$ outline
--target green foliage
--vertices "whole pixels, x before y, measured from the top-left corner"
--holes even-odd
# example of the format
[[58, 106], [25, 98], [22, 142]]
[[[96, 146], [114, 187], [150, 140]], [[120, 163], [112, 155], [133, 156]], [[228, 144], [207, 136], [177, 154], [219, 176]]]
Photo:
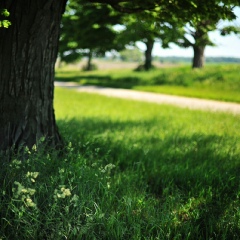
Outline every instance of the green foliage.
[[167, 68], [156, 69], [146, 73], [142, 72], [136, 72], [128, 69], [101, 71], [95, 71], [91, 73], [80, 73], [76, 70], [69, 71], [68, 69], [57, 70], [56, 75], [56, 79], [62, 81], [74, 81], [86, 85], [96, 85], [106, 87], [125, 88], [146, 91], [193, 97], [194, 97], [227, 101], [240, 102], [240, 97], [239, 93], [240, 89], [239, 74], [239, 64], [224, 64], [220, 65], [207, 65], [205, 69], [201, 70], [193, 70], [188, 66], [173, 67]]
[[119, 23], [120, 19], [119, 15], [114, 12], [109, 6], [105, 5], [87, 3], [82, 0], [72, 0], [67, 4], [67, 9], [63, 17], [62, 26], [62, 32], [60, 40], [60, 56], [63, 61], [70, 62], [80, 59], [83, 56], [88, 56], [89, 51], [95, 56], [100, 56], [104, 55], [106, 51], [109, 51], [113, 49], [117, 49], [121, 46], [119, 44], [115, 44], [115, 40], [117, 33], [112, 26]]
[[[220, 20], [226, 20], [231, 21], [237, 18], [236, 17], [233, 12], [233, 7], [232, 3], [227, 2], [224, 4], [221, 2], [215, 1], [213, 2], [207, 1], [203, 3], [210, 6], [207, 6], [212, 9], [205, 15], [197, 11], [192, 14], [191, 18], [186, 22], [187, 24], [185, 27], [185, 33], [179, 36], [177, 43], [180, 47], [189, 48], [187, 47], [193, 47], [194, 51], [193, 65], [192, 63], [193, 68], [202, 68], [204, 64], [204, 51], [206, 46], [214, 46], [215, 44], [209, 37], [208, 33], [215, 30], [219, 30], [223, 36], [228, 34], [234, 32], [231, 26], [222, 29], [218, 29], [218, 24]], [[200, 6], [196, 6], [196, 9], [199, 9]]]
[[92, 95], [57, 88], [55, 106], [59, 127], [66, 142], [66, 148], [61, 152], [43, 152], [37, 147], [25, 151], [25, 161], [20, 162], [16, 154], [12, 162], [0, 167], [1, 191], [0, 210], [1, 214], [0, 235], [1, 239], [90, 239], [207, 239], [239, 239], [239, 199], [240, 195], [239, 156], [240, 152], [239, 143], [239, 116], [185, 110], [173, 107], [123, 100]]
[[111, 6], [119, 11], [127, 13], [134, 13], [139, 12], [144, 10], [154, 12], [158, 17], [163, 18], [168, 22], [171, 18], [176, 17], [181, 21], [185, 22], [192, 18], [192, 16], [197, 14], [200, 16], [205, 16], [207, 19], [210, 16], [215, 19], [220, 17], [224, 19], [234, 15], [232, 11], [229, 11], [228, 7], [238, 6], [240, 1], [236, 0], [211, 1], [203, 0], [205, 1], [195, 0], [165, 1], [153, 0], [148, 0], [144, 1], [140, 0], [89, 0], [91, 2], [109, 3]]
[[236, 34], [240, 34], [240, 28], [233, 26], [227, 26], [221, 29], [220, 30], [221, 35], [224, 36], [228, 35], [232, 33]]
[[[94, 225], [101, 225], [101, 220], [104, 216], [98, 205], [102, 194], [99, 192], [104, 192], [111, 180], [110, 174], [115, 165], [107, 164], [103, 166], [99, 161], [90, 163], [82, 154], [78, 153], [71, 147], [70, 141], [61, 158], [57, 152], [45, 153], [35, 146], [31, 150], [25, 149], [25, 161], [21, 162], [16, 155], [11, 163], [5, 165], [1, 170], [1, 205], [0, 203], [1, 214], [0, 235], [1, 239], [60, 239], [64, 238], [73, 239], [81, 239], [81, 236], [85, 236]], [[94, 236], [94, 232], [88, 237]]]
[[10, 14], [7, 9], [3, 9], [1, 12], [1, 16], [2, 15], [6, 17], [9, 17], [10, 15]]
[[156, 41], [160, 42], [163, 48], [167, 48], [169, 45], [169, 43], [177, 41], [180, 36], [182, 36], [183, 32], [182, 25], [178, 24], [177, 20], [173, 17], [165, 19], [163, 16], [159, 17], [155, 12], [146, 11], [136, 14], [126, 15], [123, 19], [123, 23], [125, 28], [120, 34], [118, 41], [123, 42], [121, 43], [132, 45], [134, 46], [137, 41], [143, 42], [146, 46], [145, 56], [145, 60], [144, 67], [146, 71], [153, 67], [151, 62], [152, 60], [152, 49]]
[[121, 36], [120, 40], [127, 44], [133, 44], [137, 41], [141, 41], [145, 43], [146, 43], [151, 40], [152, 41], [153, 41], [159, 36], [160, 32], [160, 30], [157, 24], [156, 25], [156, 20], [154, 16], [153, 16], [151, 12], [150, 13], [142, 12], [144, 13], [133, 14], [125, 16], [124, 15], [123, 22], [125, 29], [121, 32]]
[[[85, 52], [78, 49], [88, 49], [97, 55], [104, 54], [107, 50], [123, 48], [127, 44], [135, 44], [136, 41], [142, 41], [147, 45], [148, 53], [146, 56], [145, 66], [146, 70], [151, 68], [151, 49], [155, 41], [161, 41], [162, 47], [167, 48], [170, 42], [176, 43], [182, 47], [190, 47], [199, 48], [198, 51], [194, 51], [193, 67], [201, 68], [203, 65], [201, 58], [204, 53], [204, 48], [209, 45], [213, 46], [214, 44], [208, 36], [209, 32], [217, 29], [217, 24], [221, 19], [230, 21], [236, 18], [233, 12], [233, 7], [237, 1], [201, 1], [197, 0], [191, 1], [187, 0], [174, 2], [164, 1], [159, 2], [154, 0], [144, 1], [144, 3], [137, 0], [133, 3], [128, 1], [114, 1], [102, 0], [97, 2], [108, 3], [114, 8], [121, 12], [132, 13], [129, 15], [123, 15], [123, 23], [126, 28], [117, 39], [116, 34], [110, 26], [116, 23], [117, 14], [106, 5], [92, 4], [88, 4], [82, 0], [71, 0], [68, 6], [63, 23], [63, 29], [65, 33], [62, 34], [60, 52], [61, 58], [67, 61], [71, 60], [68, 55], [72, 54], [75, 60], [81, 51], [82, 55]], [[232, 28], [228, 27], [220, 30], [223, 36], [230, 32], [234, 32]], [[70, 45], [76, 46], [71, 49]], [[103, 21], [105, 25], [103, 28]]]
[[0, 8], [0, 18], [1, 16], [0, 21], [0, 29], [1, 27], [6, 28], [8, 28], [11, 24], [12, 23], [8, 20], [4, 19], [2, 21], [1, 17], [2, 19], [2, 15], [4, 17], [9, 17], [10, 15], [10, 14], [7, 9], [3, 9], [1, 10]]

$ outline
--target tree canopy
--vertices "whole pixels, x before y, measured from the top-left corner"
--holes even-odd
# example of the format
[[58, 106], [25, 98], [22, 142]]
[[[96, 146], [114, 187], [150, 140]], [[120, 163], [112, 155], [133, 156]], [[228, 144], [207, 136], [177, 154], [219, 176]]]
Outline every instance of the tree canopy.
[[178, 41], [178, 45], [182, 47], [192, 47], [194, 51], [194, 54], [192, 66], [194, 68], [199, 68], [203, 67], [204, 63], [204, 51], [206, 46], [215, 46], [214, 42], [210, 39], [208, 33], [215, 30], [219, 30], [222, 34], [222, 35], [226, 35], [232, 32], [237, 33], [237, 29], [233, 26], [229, 26], [222, 28], [218, 28], [218, 24], [220, 20], [226, 20], [231, 21], [235, 19], [236, 17], [233, 12], [234, 4], [224, 4], [223, 7], [220, 3], [216, 2], [215, 3], [211, 3], [212, 7], [212, 11], [204, 16], [197, 12], [194, 13], [185, 26], [185, 32], [182, 36]]
[[92, 55], [97, 56], [104, 55], [106, 51], [114, 50], [121, 50], [122, 44], [116, 41], [116, 37], [118, 32], [112, 27], [120, 22], [120, 15], [109, 6], [97, 3], [85, 3], [85, 1], [76, 0], [72, 0], [68, 3], [66, 11], [63, 17], [62, 26], [62, 32], [60, 40], [60, 54], [61, 60], [68, 62], [73, 60], [78, 59], [82, 56], [87, 56], [89, 59], [87, 69], [90, 70], [91, 66], [91, 62], [90, 62]]
[[144, 12], [136, 13], [128, 15], [123, 18], [123, 22], [125, 29], [120, 34], [119, 40], [126, 44], [134, 45], [138, 40], [144, 43], [146, 47], [145, 56], [144, 69], [149, 70], [152, 66], [151, 60], [152, 58], [152, 50], [155, 42], [160, 42], [163, 48], [167, 48], [169, 45], [169, 43], [177, 41], [180, 33], [183, 33], [181, 24], [180, 26], [177, 21], [173, 18], [167, 22], [163, 19], [158, 16], [158, 13], [146, 11]]

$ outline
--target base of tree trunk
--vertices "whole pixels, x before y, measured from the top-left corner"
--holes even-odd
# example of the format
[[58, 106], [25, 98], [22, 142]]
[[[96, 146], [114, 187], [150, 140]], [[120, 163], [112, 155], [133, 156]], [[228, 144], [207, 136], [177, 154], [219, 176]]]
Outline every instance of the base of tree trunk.
[[194, 46], [194, 55], [193, 59], [192, 68], [203, 68], [204, 66], [205, 59], [204, 57], [204, 53], [205, 47], [199, 46]]
[[[13, 24], [7, 29], [0, 30], [0, 45], [1, 49], [0, 62], [0, 151], [6, 151], [14, 149], [22, 149], [27, 146], [30, 149], [41, 142], [47, 146], [54, 148], [60, 148], [63, 144], [56, 123], [53, 105], [54, 91], [54, 69], [58, 51], [58, 45], [60, 29], [61, 17], [66, 0], [25, 0], [23, 5], [23, 1], [16, 1], [13, 5], [11, 1], [5, 1], [7, 9], [11, 12], [10, 20]], [[0, 1], [0, 9], [1, 5], [4, 1]]]
[[151, 66], [146, 68], [145, 64], [140, 64], [142, 65], [137, 66], [137, 68], [133, 70], [136, 71], [148, 71], [156, 68], [152, 63]]
[[154, 44], [154, 41], [149, 39], [145, 44], [146, 44], [145, 59], [144, 67], [145, 71], [147, 71], [153, 68], [152, 61], [152, 52]]

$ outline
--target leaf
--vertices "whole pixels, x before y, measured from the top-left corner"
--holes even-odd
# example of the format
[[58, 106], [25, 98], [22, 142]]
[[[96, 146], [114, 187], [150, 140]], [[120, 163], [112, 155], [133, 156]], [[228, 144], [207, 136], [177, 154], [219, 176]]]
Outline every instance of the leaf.
[[7, 9], [2, 9], [1, 14], [2, 15], [6, 17], [10, 16], [10, 11], [9, 13]]

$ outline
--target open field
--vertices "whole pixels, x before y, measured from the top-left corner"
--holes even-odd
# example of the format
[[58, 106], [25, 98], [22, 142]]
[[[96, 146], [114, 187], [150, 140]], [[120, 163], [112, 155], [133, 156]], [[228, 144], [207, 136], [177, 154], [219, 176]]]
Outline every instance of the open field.
[[83, 72], [75, 68], [69, 68], [57, 69], [56, 74], [56, 79], [59, 81], [73, 81], [85, 85], [94, 85], [106, 87], [123, 88], [160, 93], [183, 96], [218, 100], [225, 101], [240, 102], [240, 83], [239, 79], [240, 75], [240, 68], [239, 64], [226, 64], [224, 65], [207, 65], [204, 69], [198, 70], [200, 69], [193, 70], [188, 66], [168, 66], [170, 65], [160, 67], [154, 70], [147, 72], [137, 72], [127, 68], [117, 69], [100, 70], [89, 72]]
[[19, 162], [17, 154], [9, 165], [0, 168], [1, 187], [0, 220], [0, 239], [90, 239], [135, 239], [173, 239], [177, 240], [188, 239], [239, 239], [240, 233], [240, 130], [240, 117], [227, 114], [185, 110], [175, 107], [105, 97], [93, 94], [81, 93], [63, 89], [56, 89], [55, 98], [55, 106], [58, 125], [67, 147], [62, 151], [43, 152], [37, 147], [25, 150], [26, 161]]

